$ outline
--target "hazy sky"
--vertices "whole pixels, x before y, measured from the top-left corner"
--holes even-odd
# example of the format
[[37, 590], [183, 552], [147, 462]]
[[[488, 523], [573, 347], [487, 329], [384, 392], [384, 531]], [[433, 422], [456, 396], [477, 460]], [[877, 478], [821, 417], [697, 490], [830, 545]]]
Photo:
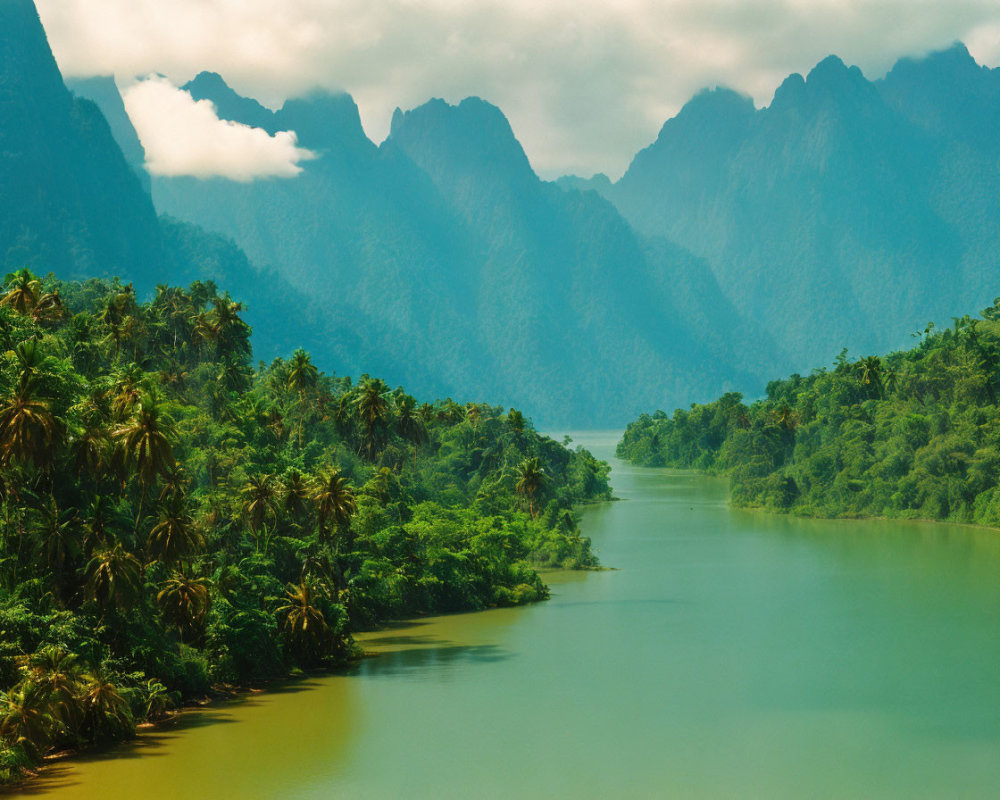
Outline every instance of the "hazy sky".
[[[777, 85], [789, 72], [805, 72], [831, 52], [862, 68], [868, 77], [879, 77], [902, 55], [919, 54], [963, 40], [981, 64], [1000, 64], [1000, 1], [984, 0], [36, 0], [57, 59], [67, 77], [114, 73], [122, 84], [156, 71], [181, 84], [203, 68], [219, 72], [238, 90], [273, 106], [289, 96], [317, 86], [349, 91], [358, 103], [368, 135], [377, 142], [385, 137], [394, 107], [411, 108], [434, 96], [453, 102], [476, 94], [503, 108], [536, 169], [546, 178], [566, 172], [620, 174], [636, 151], [652, 142], [662, 124], [698, 89], [722, 83], [751, 94], [760, 106], [769, 103]], [[283, 141], [272, 146], [293, 147], [295, 142]]]

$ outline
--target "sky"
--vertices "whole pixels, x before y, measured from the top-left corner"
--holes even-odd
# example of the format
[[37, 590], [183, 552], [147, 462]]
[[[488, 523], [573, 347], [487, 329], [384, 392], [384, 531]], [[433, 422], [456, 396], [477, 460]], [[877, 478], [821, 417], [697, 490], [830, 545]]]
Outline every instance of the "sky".
[[[219, 71], [236, 90], [276, 108], [287, 98], [318, 87], [350, 92], [358, 104], [368, 137], [379, 143], [386, 136], [394, 108], [410, 109], [435, 96], [454, 103], [471, 94], [482, 97], [503, 109], [537, 172], [544, 177], [604, 172], [617, 179], [637, 151], [651, 143], [664, 123], [698, 90], [722, 84], [751, 95], [759, 106], [768, 104], [781, 81], [792, 72], [806, 72], [831, 52], [860, 67], [869, 78], [881, 77], [899, 57], [922, 54], [963, 40], [980, 64], [1000, 65], [1000, 2], [993, 0], [168, 0], [35, 0], [58, 62], [67, 78], [113, 74], [126, 91], [141, 77], [160, 75], [139, 96], [127, 91], [127, 106], [135, 122], [138, 96], [142, 107], [142, 140], [157, 139], [155, 158], [175, 172], [225, 150], [264, 159], [263, 174], [292, 177], [310, 154], [297, 148], [293, 135], [268, 138], [210, 120], [170, 92], [202, 70]], [[200, 120], [199, 128], [187, 128], [183, 153], [172, 152], [173, 131], [156, 128], [170, 123], [170, 108]], [[255, 177], [232, 157], [231, 168], [245, 180]], [[229, 136], [224, 144], [209, 139]]]

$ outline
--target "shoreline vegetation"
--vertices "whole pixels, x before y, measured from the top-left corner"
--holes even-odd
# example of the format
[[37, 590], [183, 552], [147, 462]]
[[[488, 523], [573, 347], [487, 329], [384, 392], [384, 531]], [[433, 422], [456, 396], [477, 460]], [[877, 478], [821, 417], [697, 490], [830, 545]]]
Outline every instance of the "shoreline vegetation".
[[644, 414], [630, 424], [616, 449], [616, 456], [639, 465], [687, 468], [729, 478], [732, 506], [816, 517], [850, 519], [903, 519], [958, 523], [1000, 529], [1000, 297], [978, 317], [955, 318], [951, 327], [938, 329], [932, 323], [913, 335], [917, 342], [912, 349], [851, 361], [844, 350], [831, 368], [768, 383], [766, 397], [747, 405], [739, 393], [727, 393], [714, 402], [666, 413]]
[[0, 296], [0, 677], [0, 784], [17, 784], [53, 753], [97, 748], [133, 737], [138, 725], [164, 719], [175, 709], [220, 688], [268, 684], [299, 671], [338, 668], [359, 655], [352, 635], [393, 619], [525, 604], [548, 597], [540, 568], [594, 569], [599, 565], [587, 538], [580, 535], [573, 510], [580, 503], [610, 499], [607, 464], [538, 433], [521, 412], [477, 403], [421, 402], [369, 375], [353, 379], [321, 373], [305, 351], [255, 365], [242, 305], [207, 281], [183, 289], [161, 286], [147, 303], [117, 280], [62, 281], [23, 270], [7, 275]]

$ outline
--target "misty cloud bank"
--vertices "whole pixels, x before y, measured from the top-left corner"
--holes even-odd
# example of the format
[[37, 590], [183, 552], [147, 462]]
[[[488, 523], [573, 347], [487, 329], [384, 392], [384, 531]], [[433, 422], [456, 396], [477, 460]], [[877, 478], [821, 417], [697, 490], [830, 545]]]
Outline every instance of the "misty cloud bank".
[[202, 70], [219, 71], [236, 90], [272, 105], [316, 87], [347, 90], [357, 99], [367, 131], [377, 142], [386, 134], [394, 107], [413, 108], [435, 95], [454, 102], [472, 94], [483, 97], [504, 109], [535, 167], [548, 176], [568, 171], [620, 173], [636, 150], [652, 142], [662, 123], [699, 89], [722, 84], [753, 96], [758, 105], [768, 104], [777, 85], [791, 72], [805, 72], [831, 52], [862, 68], [868, 77], [880, 77], [900, 56], [917, 55], [963, 40], [980, 63], [994, 65], [1000, 60], [1000, 5], [994, 0], [593, 0], [422, 0], [418, 3], [381, 0], [161, 0], [37, 0], [59, 65], [69, 77], [113, 73], [123, 80], [153, 72], [164, 73], [180, 84]]
[[126, 89], [123, 95], [126, 108], [146, 152], [146, 167], [152, 174], [166, 176], [222, 177], [241, 182], [267, 177], [282, 178], [294, 177], [302, 171], [299, 162], [313, 158], [315, 154], [297, 146], [296, 133], [289, 131], [277, 132], [273, 137], [261, 129], [219, 119], [214, 104], [207, 100], [195, 101], [189, 93], [178, 88], [165, 77], [152, 76]]

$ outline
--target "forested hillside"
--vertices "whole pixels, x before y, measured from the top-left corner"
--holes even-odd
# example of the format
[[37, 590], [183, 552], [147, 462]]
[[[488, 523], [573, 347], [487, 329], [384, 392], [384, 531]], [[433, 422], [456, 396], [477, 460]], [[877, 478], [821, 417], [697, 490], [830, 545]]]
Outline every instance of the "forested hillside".
[[943, 519], [1000, 527], [1000, 298], [978, 318], [963, 317], [944, 329], [928, 326], [913, 349], [852, 360], [843, 352], [832, 368], [769, 383], [766, 397], [747, 406], [738, 393], [726, 394], [714, 403], [641, 417], [628, 427], [617, 454], [638, 464], [695, 468], [730, 476], [733, 504], [818, 516], [880, 516]]
[[83, 746], [128, 736], [136, 724], [223, 684], [244, 685], [285, 676], [292, 669], [338, 664], [351, 655], [350, 632], [399, 616], [527, 603], [548, 596], [536, 567], [593, 567], [597, 560], [575, 527], [572, 504], [608, 497], [607, 465], [538, 434], [520, 412], [479, 404], [424, 403], [367, 375], [357, 381], [320, 372], [301, 348], [288, 359], [254, 363], [240, 304], [208, 283], [195, 282], [186, 290], [160, 286], [152, 302], [139, 303], [131, 286], [97, 281], [67, 283], [21, 271], [7, 276], [0, 307], [0, 518], [5, 531], [0, 540], [0, 769], [5, 780], [14, 780], [51, 748]]

